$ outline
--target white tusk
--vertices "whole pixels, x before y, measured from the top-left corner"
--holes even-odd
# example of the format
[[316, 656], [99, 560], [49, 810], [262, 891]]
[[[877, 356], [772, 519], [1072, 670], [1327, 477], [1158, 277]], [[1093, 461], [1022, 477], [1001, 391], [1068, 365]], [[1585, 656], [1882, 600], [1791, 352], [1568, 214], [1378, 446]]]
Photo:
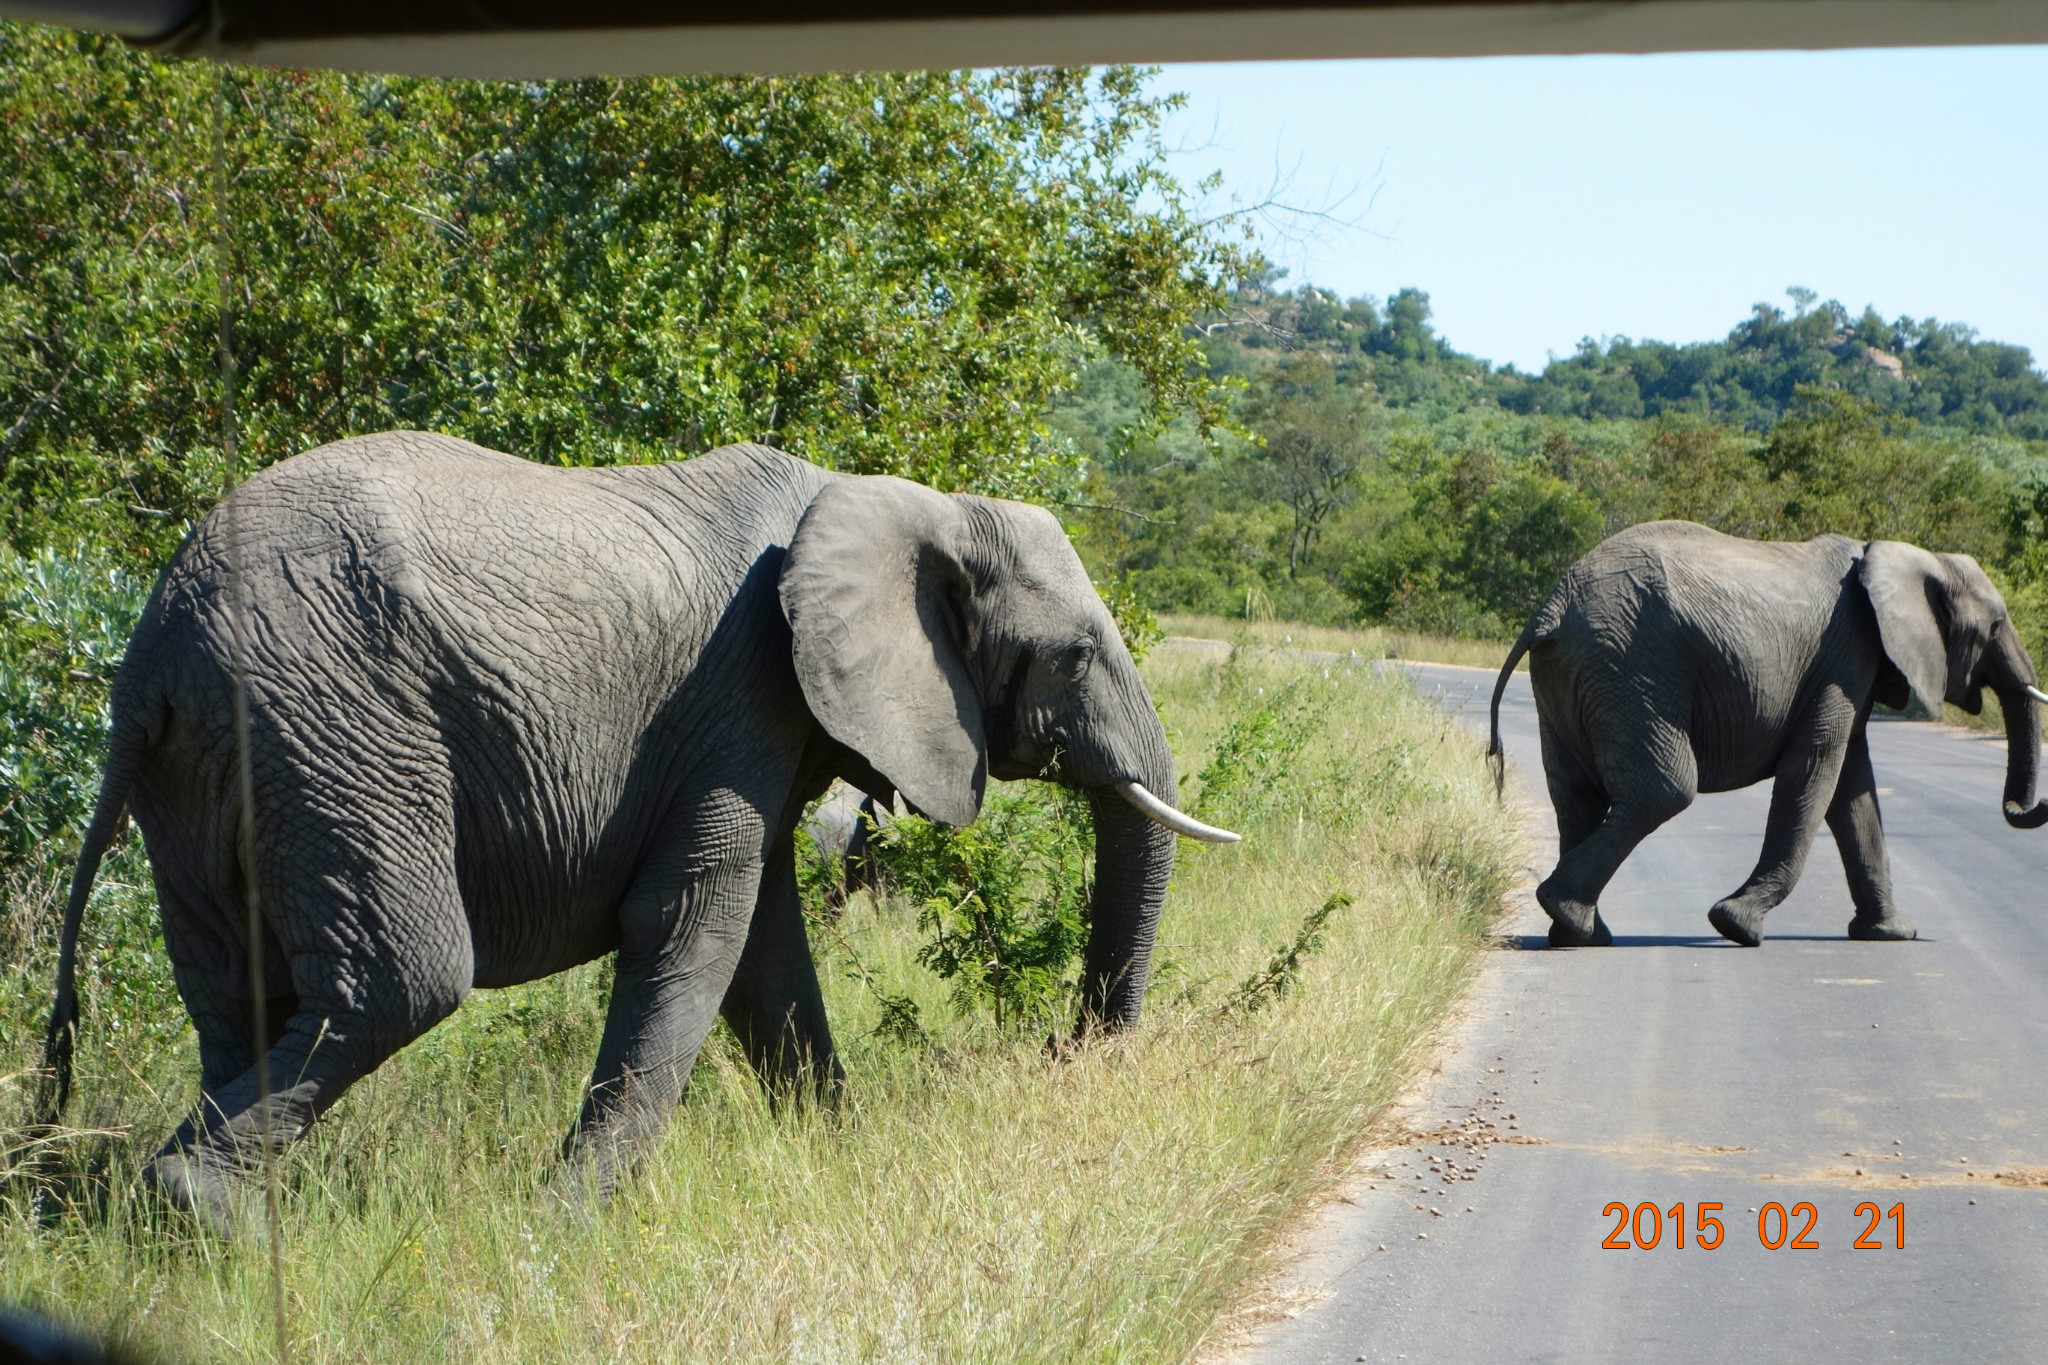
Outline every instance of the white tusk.
[[2029, 685], [2024, 689], [2035, 701], [2048, 704], [2048, 694], [2035, 686]]
[[1242, 835], [1202, 823], [1170, 806], [1136, 780], [1113, 783], [1116, 793], [1157, 824], [1179, 835], [1211, 843], [1233, 843], [1241, 841]]

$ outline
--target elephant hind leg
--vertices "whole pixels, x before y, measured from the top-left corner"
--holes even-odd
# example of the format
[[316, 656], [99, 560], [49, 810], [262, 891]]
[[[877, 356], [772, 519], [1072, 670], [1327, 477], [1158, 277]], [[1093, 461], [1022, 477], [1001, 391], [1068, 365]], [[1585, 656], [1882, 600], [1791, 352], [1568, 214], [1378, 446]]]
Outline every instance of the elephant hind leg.
[[[1553, 922], [1548, 938], [1552, 946], [1605, 946], [1613, 937], [1598, 912], [1598, 898], [1621, 864], [1642, 840], [1690, 805], [1697, 791], [1696, 764], [1683, 732], [1661, 728], [1653, 740], [1640, 748], [1640, 761], [1608, 775], [1603, 786], [1567, 786], [1561, 801], [1556, 778], [1552, 779], [1552, 796], [1558, 810], [1562, 855], [1554, 872], [1537, 889], [1537, 899]], [[1606, 806], [1595, 822], [1596, 795]]]
[[1557, 820], [1560, 856], [1568, 854], [1596, 831], [1609, 813], [1610, 803], [1606, 790], [1562, 741], [1547, 721], [1539, 713], [1539, 731], [1547, 788]]
[[[289, 965], [289, 981], [271, 983], [266, 1092], [254, 1062], [253, 1037], [231, 1037], [235, 1029], [254, 1031], [245, 987], [235, 1008], [202, 1005], [235, 998], [235, 982], [219, 979], [210, 994], [195, 991], [193, 974], [181, 963], [180, 983], [200, 1032], [206, 1076], [204, 1099], [142, 1173], [145, 1180], [207, 1223], [223, 1231], [233, 1223], [238, 1188], [267, 1152], [276, 1156], [359, 1079], [455, 1010], [470, 989], [474, 960], [454, 872], [450, 832], [404, 827], [396, 819], [374, 845], [360, 848], [337, 831], [291, 845], [296, 867], [281, 859], [265, 869], [261, 907]], [[315, 847], [336, 854], [333, 864], [315, 873], [306, 854]]]

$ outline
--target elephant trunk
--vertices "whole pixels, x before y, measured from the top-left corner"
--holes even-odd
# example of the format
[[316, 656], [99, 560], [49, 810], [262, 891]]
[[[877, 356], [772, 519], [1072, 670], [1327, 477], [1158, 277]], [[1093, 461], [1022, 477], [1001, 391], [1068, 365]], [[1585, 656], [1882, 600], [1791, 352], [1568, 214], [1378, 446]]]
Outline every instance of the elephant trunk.
[[2039, 714], [2031, 686], [1996, 689], [2004, 716], [2008, 747], [2007, 774], [2004, 788], [2003, 811], [2007, 823], [2015, 828], [2032, 829], [2048, 823], [2048, 802], [2035, 802], [2041, 754], [2041, 740]]
[[1096, 866], [1090, 932], [1086, 950], [1078, 1031], [1119, 1030], [1136, 1025], [1149, 976], [1160, 914], [1175, 857], [1175, 835], [1137, 809], [1112, 786], [1089, 788], [1096, 838]]

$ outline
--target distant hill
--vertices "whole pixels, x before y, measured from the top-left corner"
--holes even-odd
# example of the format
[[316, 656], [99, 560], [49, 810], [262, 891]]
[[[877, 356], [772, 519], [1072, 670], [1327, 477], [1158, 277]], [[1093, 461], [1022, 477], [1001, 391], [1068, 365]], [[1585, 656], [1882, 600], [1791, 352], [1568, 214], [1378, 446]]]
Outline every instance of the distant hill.
[[1890, 415], [1932, 424], [2030, 439], [2048, 439], [2048, 380], [2025, 347], [1981, 340], [1968, 325], [1905, 317], [1887, 321], [1869, 307], [1858, 317], [1835, 300], [1817, 304], [1809, 291], [1795, 290], [1792, 313], [1760, 302], [1723, 340], [1679, 344], [1622, 337], [1583, 341], [1576, 352], [1531, 375], [1458, 352], [1432, 329], [1428, 293], [1408, 287], [1381, 301], [1367, 296], [1344, 301], [1310, 284], [1282, 291], [1271, 280], [1246, 283], [1234, 292], [1230, 311], [1206, 323], [1212, 371], [1250, 375], [1286, 355], [1311, 350], [1329, 358], [1343, 386], [1369, 385], [1390, 406], [1431, 405], [1457, 410], [1492, 406], [1518, 413], [1601, 418], [1641, 418], [1681, 412], [1758, 431], [1768, 428], [1793, 405], [1799, 384], [1820, 384], [1849, 391]]

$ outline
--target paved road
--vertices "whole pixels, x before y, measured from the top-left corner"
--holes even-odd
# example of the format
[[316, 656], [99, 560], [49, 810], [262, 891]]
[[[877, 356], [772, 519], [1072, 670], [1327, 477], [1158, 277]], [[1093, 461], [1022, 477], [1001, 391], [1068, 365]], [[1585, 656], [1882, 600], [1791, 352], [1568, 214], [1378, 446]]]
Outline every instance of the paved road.
[[[1705, 797], [1636, 850], [1602, 900], [1614, 947], [1540, 952], [1545, 921], [1531, 899], [1508, 921], [1508, 949], [1489, 955], [1435, 1079], [1407, 1122], [1439, 1137], [1373, 1155], [1301, 1240], [1306, 1252], [1283, 1287], [1322, 1302], [1258, 1334], [1247, 1358], [1278, 1365], [1344, 1361], [1477, 1362], [2031, 1362], [2048, 1359], [2048, 835], [2007, 829], [1998, 812], [2004, 744], [1932, 724], [1874, 723], [1871, 737], [1900, 902], [1923, 936], [1912, 944], [1856, 944], [1842, 937], [1851, 909], [1833, 841], [1823, 828], [1798, 891], [1769, 917], [1761, 950], [1736, 949], [1706, 925], [1705, 910], [1746, 876], [1760, 847], [1768, 788]], [[1692, 1226], [1680, 1251], [1668, 1225], [1656, 1250], [1602, 1250], [1608, 1203], [1683, 1205], [1690, 1225], [1701, 1201], [1719, 1201], [1726, 1241], [1703, 1251]], [[1551, 834], [1526, 674], [1502, 708], [1509, 755]], [[1476, 670], [1418, 665], [1417, 685], [1482, 728], [1493, 676]], [[1818, 1251], [1760, 1245], [1756, 1209], [1813, 1204]], [[1884, 1220], [1877, 1250], [1852, 1250], [1861, 1202], [1904, 1206], [1905, 1249]], [[1554, 839], [1535, 854], [1545, 874], [1555, 861]]]

